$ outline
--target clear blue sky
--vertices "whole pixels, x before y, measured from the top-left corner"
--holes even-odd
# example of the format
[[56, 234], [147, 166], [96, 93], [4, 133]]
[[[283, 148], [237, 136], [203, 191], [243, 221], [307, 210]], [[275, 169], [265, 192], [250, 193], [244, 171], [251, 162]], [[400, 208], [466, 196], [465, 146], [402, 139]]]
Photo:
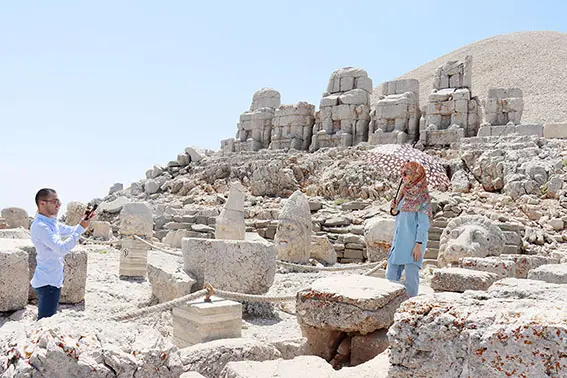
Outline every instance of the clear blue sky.
[[306, 100], [317, 105], [331, 72], [343, 66], [365, 67], [375, 84], [394, 78], [439, 56], [469, 43], [499, 34], [529, 30], [567, 31], [567, 1], [549, 1], [284, 1], [101, 1], [4, 1], [0, 9], [0, 208], [18, 206], [34, 212], [33, 196], [38, 189], [45, 186], [55, 188], [64, 202], [104, 196], [114, 182], [130, 183], [143, 177], [146, 169], [173, 159], [188, 145], [219, 149], [221, 140], [235, 135], [239, 114], [249, 108], [252, 94], [261, 87], [272, 87], [281, 92], [283, 104]]

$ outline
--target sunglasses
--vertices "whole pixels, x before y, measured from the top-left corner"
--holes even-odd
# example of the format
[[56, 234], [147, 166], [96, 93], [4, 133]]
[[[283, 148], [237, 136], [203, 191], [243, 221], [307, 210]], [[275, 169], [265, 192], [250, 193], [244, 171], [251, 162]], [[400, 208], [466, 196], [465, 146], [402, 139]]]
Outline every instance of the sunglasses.
[[56, 199], [52, 200], [43, 200], [43, 202], [53, 203], [57, 204], [61, 204], [61, 203], [59, 199]]

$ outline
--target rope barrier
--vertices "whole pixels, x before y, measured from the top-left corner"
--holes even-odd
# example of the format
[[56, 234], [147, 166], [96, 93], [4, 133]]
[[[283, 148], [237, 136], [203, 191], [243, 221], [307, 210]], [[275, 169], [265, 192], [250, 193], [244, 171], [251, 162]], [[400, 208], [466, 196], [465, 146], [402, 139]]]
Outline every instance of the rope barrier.
[[378, 266], [383, 263], [381, 262], [369, 263], [352, 266], [343, 266], [321, 267], [311, 266], [296, 264], [278, 260], [277, 262], [279, 265], [291, 267], [300, 270], [325, 271], [331, 272], [334, 271], [343, 271], [363, 269]]
[[295, 301], [296, 299], [296, 295], [290, 296], [270, 296], [247, 294], [215, 289], [209, 284], [205, 284], [203, 289], [191, 294], [173, 300], [149, 307], [133, 310], [111, 316], [108, 320], [117, 321], [129, 320], [154, 313], [166, 311], [193, 300], [204, 297], [206, 302], [211, 302], [210, 297], [214, 295], [226, 299], [238, 301], [245, 301], [259, 303], [281, 303]]
[[180, 257], [182, 256], [182, 253], [174, 251], [172, 251], [160, 248], [145, 240], [136, 235], [133, 235], [133, 238], [138, 240], [144, 243], [149, 246], [155, 250], [165, 253], [175, 256]]
[[81, 236], [81, 239], [82, 241], [97, 245], [113, 245], [118, 244], [121, 242], [118, 240], [102, 241], [96, 240]]

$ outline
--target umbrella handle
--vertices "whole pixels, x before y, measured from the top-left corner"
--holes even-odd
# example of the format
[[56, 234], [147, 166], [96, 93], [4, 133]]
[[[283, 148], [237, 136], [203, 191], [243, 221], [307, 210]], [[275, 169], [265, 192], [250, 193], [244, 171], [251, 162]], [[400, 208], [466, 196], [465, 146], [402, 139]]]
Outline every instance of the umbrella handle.
[[[403, 182], [403, 180], [401, 179], [397, 189], [396, 194], [394, 198], [396, 200], [398, 197], [399, 192], [401, 188], [401, 186]], [[390, 210], [390, 214], [393, 216], [397, 216], [399, 213], [399, 211], [398, 211], [395, 213], [394, 214], [394, 210], [398, 210], [391, 208]]]

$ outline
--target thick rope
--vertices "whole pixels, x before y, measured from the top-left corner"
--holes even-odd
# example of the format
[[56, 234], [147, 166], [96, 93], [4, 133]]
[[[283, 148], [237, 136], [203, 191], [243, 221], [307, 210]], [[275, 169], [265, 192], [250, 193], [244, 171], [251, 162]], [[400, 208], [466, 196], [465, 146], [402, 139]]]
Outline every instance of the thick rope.
[[376, 266], [370, 270], [362, 274], [365, 276], [369, 276], [371, 275], [382, 268], [382, 265], [378, 265]]
[[238, 301], [243, 301], [259, 303], [280, 303], [294, 301], [296, 300], [296, 295], [290, 296], [272, 296], [256, 295], [239, 293], [221, 290], [215, 289], [214, 291], [215, 295], [225, 299], [228, 299]]
[[276, 264], [289, 267], [300, 270], [323, 271], [343, 271], [363, 269], [378, 266], [383, 263], [379, 262], [362, 264], [354, 266], [343, 266], [321, 267], [311, 266], [296, 264], [278, 260]]
[[174, 251], [172, 251], [160, 248], [150, 243], [136, 235], [133, 235], [133, 239], [134, 238], [140, 241], [141, 241], [152, 248], [152, 249], [165, 253], [175, 256], [180, 257], [182, 256], [182, 253]]
[[136, 318], [158, 312], [166, 311], [190, 301], [194, 300], [207, 295], [210, 291], [206, 289], [202, 289], [194, 293], [166, 302], [153, 306], [134, 310], [121, 313], [111, 316], [109, 320], [117, 321], [121, 321]]
[[101, 241], [96, 240], [89, 238], [81, 236], [81, 240], [82, 240], [91, 244], [100, 245], [113, 245], [118, 244], [121, 242], [119, 240]]

